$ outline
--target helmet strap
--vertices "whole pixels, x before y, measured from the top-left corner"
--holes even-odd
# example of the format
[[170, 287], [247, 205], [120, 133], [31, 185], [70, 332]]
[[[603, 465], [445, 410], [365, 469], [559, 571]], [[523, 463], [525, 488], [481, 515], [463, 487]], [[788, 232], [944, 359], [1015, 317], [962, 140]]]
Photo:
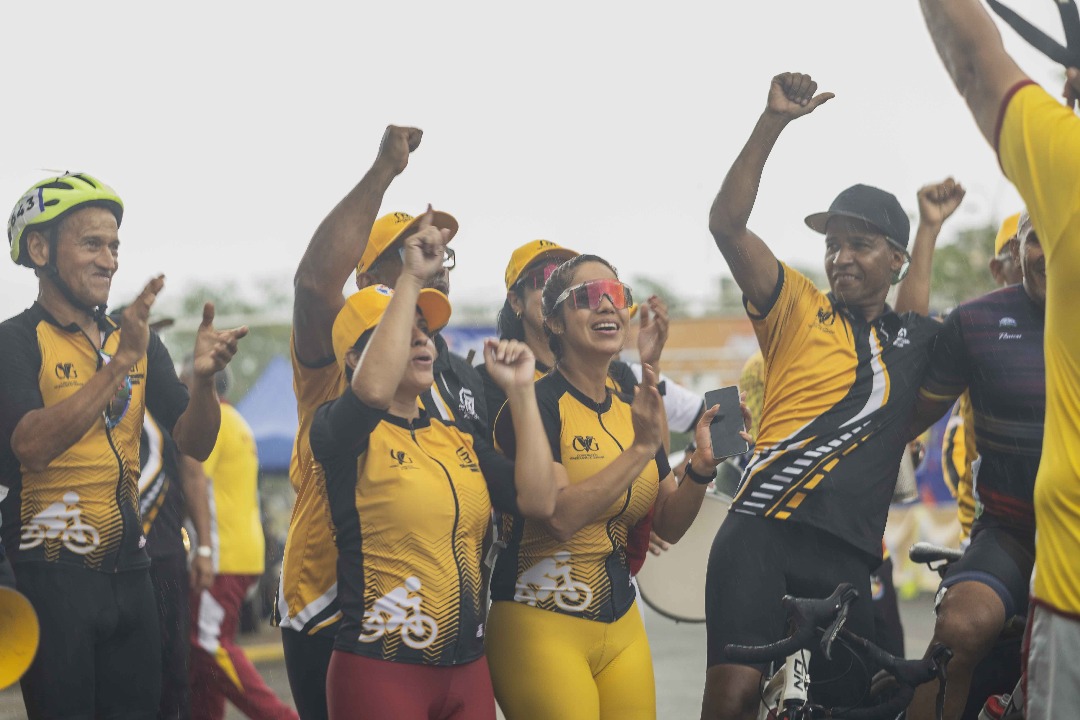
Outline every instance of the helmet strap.
[[71, 289], [61, 278], [56, 263], [56, 256], [58, 248], [58, 239], [50, 233], [49, 240], [49, 261], [43, 266], [37, 268], [61, 293], [68, 302], [79, 311], [91, 317], [100, 328], [105, 329], [106, 305], [90, 306], [78, 298]]

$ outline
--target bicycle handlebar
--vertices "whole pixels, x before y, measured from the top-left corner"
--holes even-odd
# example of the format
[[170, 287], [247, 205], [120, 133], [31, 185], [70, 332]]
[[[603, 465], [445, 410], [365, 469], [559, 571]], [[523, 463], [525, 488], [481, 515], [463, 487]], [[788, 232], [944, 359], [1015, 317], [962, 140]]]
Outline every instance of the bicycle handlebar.
[[[833, 714], [835, 718], [847, 720], [883, 720], [896, 717], [911, 702], [915, 687], [936, 678], [944, 684], [946, 667], [952, 656], [951, 649], [936, 643], [927, 657], [919, 660], [899, 659], [843, 627], [848, 606], [859, 595], [851, 584], [841, 584], [827, 599], [803, 599], [785, 595], [782, 602], [794, 627], [793, 633], [783, 640], [762, 646], [727, 645], [724, 652], [731, 660], [756, 664], [780, 661], [800, 650], [809, 650], [815, 643], [815, 636], [820, 626], [829, 625], [822, 630], [821, 646], [828, 657], [832, 642], [838, 635], [872, 663], [889, 672], [901, 686], [900, 690], [881, 703], [870, 707], [857, 708]], [[944, 695], [939, 692], [939, 704]]]
[[954, 562], [960, 559], [964, 553], [961, 549], [947, 547], [936, 545], [925, 541], [921, 541], [914, 544], [909, 550], [909, 557], [911, 561], [920, 564], [927, 564], [941, 561], [950, 562]]
[[730, 644], [725, 647], [725, 654], [733, 660], [757, 664], [781, 661], [797, 651], [811, 648], [815, 643], [815, 632], [820, 625], [830, 625], [823, 633], [822, 648], [831, 660], [831, 645], [846, 619], [847, 608], [859, 595], [851, 584], [843, 583], [826, 599], [797, 598], [789, 595], [784, 596], [782, 603], [795, 627], [792, 635], [777, 642], [761, 646], [751, 646]]

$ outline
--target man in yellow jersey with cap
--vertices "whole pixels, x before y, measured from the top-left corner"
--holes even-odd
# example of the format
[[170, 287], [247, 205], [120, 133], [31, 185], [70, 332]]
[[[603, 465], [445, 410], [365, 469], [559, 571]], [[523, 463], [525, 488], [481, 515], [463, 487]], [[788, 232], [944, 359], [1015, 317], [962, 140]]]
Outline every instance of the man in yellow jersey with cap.
[[[1002, 168], [1024, 199], [1045, 258], [1046, 278], [1045, 324], [1046, 410], [1042, 454], [1034, 489], [1036, 535], [1032, 609], [1029, 613], [1027, 671], [1027, 717], [1032, 720], [1069, 715], [1080, 705], [1080, 548], [1080, 337], [1074, 315], [1080, 304], [1080, 117], [1033, 82], [1006, 52], [996, 26], [979, 0], [920, 0], [930, 33], [949, 73], [967, 103], [982, 134], [996, 151]], [[1079, 22], [1073, 2], [1057, 3], [1071, 46], [1053, 54], [1067, 67], [1065, 97], [1071, 107], [1080, 93], [1080, 47], [1076, 47]]]
[[[710, 553], [706, 582], [708, 661], [702, 718], [730, 720], [756, 717], [763, 667], [734, 661], [724, 650], [728, 644], [765, 645], [786, 635], [786, 614], [780, 601], [785, 594], [825, 598], [841, 581], [853, 584], [862, 598], [870, 598], [870, 571], [881, 564], [882, 535], [928, 350], [939, 325], [927, 317], [932, 249], [942, 225], [959, 204], [965, 191], [950, 179], [919, 194], [920, 223], [909, 255], [910, 221], [895, 195], [861, 183], [843, 190], [826, 210], [806, 217], [806, 225], [824, 236], [824, 264], [831, 292], [820, 291], [807, 278], [777, 259], [765, 241], [747, 227], [767, 158], [787, 125], [833, 98], [831, 93], [817, 94], [817, 84], [806, 74], [784, 73], [772, 78], [765, 110], [726, 177], [710, 211], [709, 228], [743, 295], [766, 364], [764, 397], [756, 448]], [[828, 707], [854, 705], [863, 698], [870, 679], [864, 672], [842, 673], [851, 658], [842, 658], [834, 667], [812, 654], [811, 676], [837, 678], [814, 689], [816, 702]], [[852, 607], [847, 626], [865, 637], [874, 632], [871, 602], [858, 601]], [[899, 290], [896, 311], [885, 302], [891, 286], [904, 278], [908, 265], [913, 270]]]
[[[297, 494], [287, 539], [274, 618], [280, 627], [290, 685], [298, 712], [303, 720], [326, 719], [326, 673], [341, 617], [337, 596], [336, 552], [324, 479], [312, 460], [309, 435], [316, 408], [340, 395], [346, 386], [344, 358], [336, 357], [332, 329], [345, 300], [341, 289], [355, 272], [361, 286], [376, 282], [393, 285], [396, 280], [395, 264], [402, 262], [396, 251], [404, 237], [415, 230], [419, 221], [406, 213], [391, 213], [377, 218], [384, 195], [394, 178], [407, 167], [411, 154], [420, 144], [422, 132], [415, 128], [391, 126], [386, 129], [376, 159], [359, 183], [343, 198], [316, 229], [294, 277], [293, 335], [291, 342], [294, 389], [297, 399], [299, 426], [290, 467], [290, 480]], [[484, 422], [476, 409], [484, 407], [478, 378], [473, 370], [475, 386], [467, 393], [449, 383], [439, 383], [439, 393], [427, 393], [424, 398], [431, 412], [443, 417], [462, 408], [461, 418]], [[456, 233], [458, 223], [446, 213], [434, 213], [434, 225]], [[431, 281], [434, 287], [448, 288], [447, 268]], [[436, 364], [436, 379], [444, 358], [441, 352]], [[452, 265], [452, 255], [443, 264]], [[441, 374], [449, 380], [451, 372]]]

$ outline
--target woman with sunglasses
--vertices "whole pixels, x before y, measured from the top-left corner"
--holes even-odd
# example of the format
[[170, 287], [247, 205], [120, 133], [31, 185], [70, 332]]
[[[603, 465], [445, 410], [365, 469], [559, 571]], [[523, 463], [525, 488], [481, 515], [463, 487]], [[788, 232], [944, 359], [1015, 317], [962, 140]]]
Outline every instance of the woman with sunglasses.
[[[535, 384], [541, 418], [556, 464], [557, 475], [569, 482], [559, 493], [553, 517], [542, 521], [504, 514], [499, 532], [508, 544], [498, 558], [492, 582], [487, 644], [496, 696], [508, 720], [628, 718], [655, 719], [655, 694], [651, 656], [640, 613], [633, 611], [634, 596], [626, 554], [627, 534], [653, 506], [655, 530], [663, 537], [678, 541], [697, 515], [708, 482], [716, 475], [708, 426], [718, 407], [707, 410], [694, 428], [697, 447], [681, 484], [673, 478], [662, 446], [663, 406], [653, 369], [647, 365], [633, 398], [614, 392], [607, 386], [608, 366], [623, 348], [630, 319], [631, 292], [608, 262], [594, 255], [579, 255], [557, 267], [542, 289], [543, 318], [556, 367]], [[496, 444], [512, 455], [522, 437], [515, 431], [514, 407], [506, 407], [494, 423]], [[650, 310], [646, 304], [640, 311], [647, 326]]]
[[435, 350], [430, 334], [446, 325], [451, 310], [445, 294], [423, 286], [442, 267], [446, 234], [432, 226], [430, 208], [418, 232], [405, 240], [405, 262], [394, 290], [381, 285], [367, 287], [349, 298], [333, 325], [334, 352], [352, 375], [344, 395], [318, 409], [311, 431], [312, 449], [323, 470], [338, 550], [338, 590], [343, 617], [326, 678], [330, 719], [496, 719], [489, 672], [483, 656], [484, 606], [481, 579], [481, 548], [492, 506], [538, 520], [551, 516], [557, 491], [554, 467], [537, 408], [531, 353], [523, 343], [488, 341], [483, 348], [488, 371], [508, 395], [514, 414], [514, 430], [525, 438], [510, 461], [464, 427], [425, 413], [419, 398], [432, 387]]

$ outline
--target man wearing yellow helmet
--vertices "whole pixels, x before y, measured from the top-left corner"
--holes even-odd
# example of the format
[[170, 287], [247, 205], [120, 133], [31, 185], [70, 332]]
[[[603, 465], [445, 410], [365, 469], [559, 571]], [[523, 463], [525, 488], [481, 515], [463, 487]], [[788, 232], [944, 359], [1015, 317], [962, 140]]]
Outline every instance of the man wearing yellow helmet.
[[123, 204], [114, 190], [87, 174], [67, 174], [35, 184], [17, 203], [7, 223], [12, 260], [35, 270], [40, 282], [35, 305], [0, 325], [0, 344], [5, 350], [5, 371], [0, 378], [0, 477], [7, 490], [3, 538], [13, 560], [18, 588], [28, 597], [41, 619], [42, 639], [36, 659], [21, 682], [29, 718], [108, 717], [150, 717], [156, 713], [161, 680], [157, 619], [138, 507], [139, 447], [144, 410], [150, 410], [171, 431], [182, 452], [204, 460], [215, 444], [220, 415], [212, 377], [230, 361], [247, 329], [215, 331], [213, 306], [207, 303], [195, 343], [195, 378], [189, 390], [177, 379], [169, 353], [147, 324], [151, 306], [164, 284], [163, 276], [155, 277], [123, 312], [119, 324], [104, 314], [117, 264]]
[[[339, 397], [347, 387], [345, 358], [337, 356], [333, 340], [333, 323], [346, 303], [341, 290], [355, 269], [358, 287], [380, 284], [395, 286], [403, 261], [399, 251], [406, 237], [419, 229], [420, 219], [396, 211], [377, 218], [384, 194], [396, 176], [406, 169], [412, 152], [419, 146], [423, 132], [416, 128], [388, 126], [373, 165], [354, 188], [334, 208], [315, 231], [296, 272], [291, 351], [299, 425], [290, 466], [290, 480], [297, 493], [286, 544], [274, 617], [281, 630], [287, 671], [296, 709], [303, 720], [327, 719], [327, 671], [342, 616], [337, 594], [337, 549], [332, 536], [325, 478], [313, 459], [309, 435], [317, 407]], [[480, 377], [462, 358], [450, 357], [445, 342], [436, 334], [433, 338], [438, 352], [433, 369], [439, 391], [424, 393], [421, 398], [429, 414], [447, 420], [460, 419], [482, 424], [483, 395]], [[442, 268], [427, 284], [445, 293], [448, 289], [448, 273], [454, 257], [448, 247]], [[456, 233], [458, 223], [446, 213], [432, 212], [432, 225]], [[471, 372], [469, 386], [456, 379]]]

